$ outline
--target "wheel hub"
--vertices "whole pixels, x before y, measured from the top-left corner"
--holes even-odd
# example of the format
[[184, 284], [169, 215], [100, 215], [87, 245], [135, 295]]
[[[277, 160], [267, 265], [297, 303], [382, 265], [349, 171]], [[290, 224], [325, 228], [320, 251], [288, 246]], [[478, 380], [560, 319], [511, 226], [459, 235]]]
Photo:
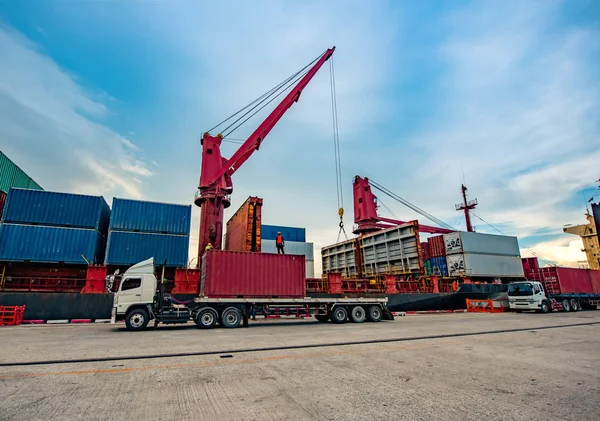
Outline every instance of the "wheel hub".
[[144, 317], [143, 317], [139, 314], [135, 314], [130, 318], [130, 322], [133, 327], [139, 327], [143, 325], [144, 321]]

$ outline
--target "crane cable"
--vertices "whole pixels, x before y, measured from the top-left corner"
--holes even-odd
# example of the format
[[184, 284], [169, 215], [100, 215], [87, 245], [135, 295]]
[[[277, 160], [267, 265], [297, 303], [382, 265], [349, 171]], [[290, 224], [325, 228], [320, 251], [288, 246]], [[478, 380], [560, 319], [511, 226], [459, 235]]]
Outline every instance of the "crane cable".
[[337, 108], [337, 104], [335, 80], [334, 65], [333, 56], [329, 58], [330, 75], [331, 104], [332, 112], [332, 120], [333, 134], [334, 152], [336, 179], [337, 198], [338, 208], [338, 214], [340, 218], [337, 242], [339, 242], [340, 236], [343, 233], [347, 241], [348, 239], [344, 226], [343, 218], [344, 212], [343, 205], [343, 183], [341, 167], [339, 131]]

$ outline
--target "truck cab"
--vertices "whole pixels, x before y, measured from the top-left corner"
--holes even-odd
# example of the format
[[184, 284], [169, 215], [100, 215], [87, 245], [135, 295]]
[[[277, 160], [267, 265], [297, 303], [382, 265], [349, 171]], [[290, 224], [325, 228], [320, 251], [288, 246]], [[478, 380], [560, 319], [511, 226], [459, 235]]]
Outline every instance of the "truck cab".
[[508, 288], [509, 306], [511, 310], [519, 311], [524, 310], [533, 310], [545, 313], [549, 312], [551, 310], [549, 298], [547, 296], [541, 283], [536, 281], [529, 281], [525, 282], [517, 282], [509, 284]]

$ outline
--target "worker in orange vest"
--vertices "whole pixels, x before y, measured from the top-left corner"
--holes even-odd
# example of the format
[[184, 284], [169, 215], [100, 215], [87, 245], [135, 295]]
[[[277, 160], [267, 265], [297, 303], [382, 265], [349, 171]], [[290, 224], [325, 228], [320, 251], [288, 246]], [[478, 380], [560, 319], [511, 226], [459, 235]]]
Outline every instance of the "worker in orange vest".
[[284, 249], [284, 239], [280, 231], [279, 233], [278, 231], [276, 239], [276, 243], [277, 253], [280, 254], [285, 254]]

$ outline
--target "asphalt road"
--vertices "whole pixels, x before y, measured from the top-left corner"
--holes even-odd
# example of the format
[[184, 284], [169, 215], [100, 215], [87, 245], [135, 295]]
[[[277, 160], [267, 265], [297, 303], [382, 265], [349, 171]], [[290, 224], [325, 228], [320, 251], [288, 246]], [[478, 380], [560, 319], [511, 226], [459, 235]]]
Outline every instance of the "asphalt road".
[[[282, 321], [254, 322], [249, 329], [201, 331], [193, 325], [133, 333], [125, 331], [121, 325], [47, 325], [0, 328], [0, 420], [144, 419], [149, 420], [435, 420], [475, 420], [488, 419], [517, 420], [600, 419], [600, 311], [575, 313], [529, 314], [448, 314], [399, 317], [393, 322], [335, 325], [306, 321]], [[112, 361], [67, 362], [76, 359], [98, 359], [118, 357]], [[163, 358], [157, 356], [176, 353], [205, 354]], [[344, 346], [340, 343], [370, 341], [366, 344]], [[156, 356], [132, 361], [127, 356]], [[271, 351], [250, 351], [250, 349], [279, 347]], [[35, 364], [66, 359], [63, 363]], [[509, 329], [520, 331], [493, 333]], [[32, 364], [7, 366], [19, 362]]]

